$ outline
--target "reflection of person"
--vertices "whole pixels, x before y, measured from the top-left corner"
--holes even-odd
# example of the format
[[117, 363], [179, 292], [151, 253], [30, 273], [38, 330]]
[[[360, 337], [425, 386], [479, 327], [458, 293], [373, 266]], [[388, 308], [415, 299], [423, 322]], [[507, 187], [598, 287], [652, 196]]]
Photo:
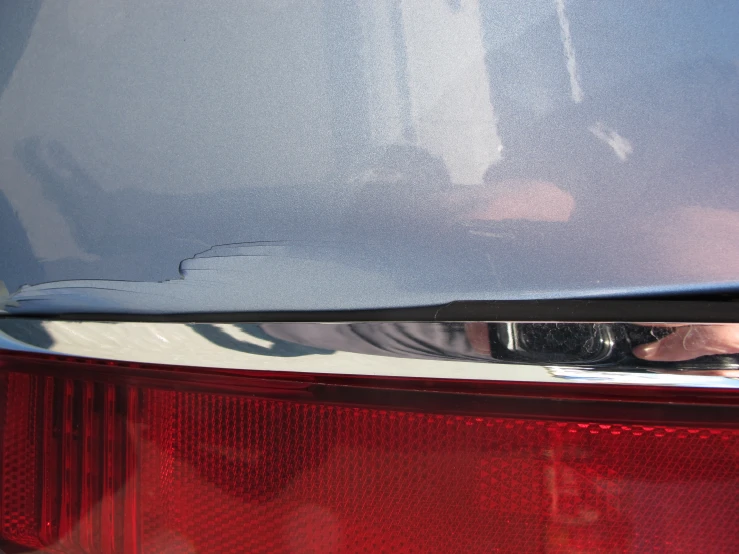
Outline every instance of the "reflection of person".
[[[261, 330], [272, 340], [278, 340], [283, 343], [303, 345], [327, 350], [399, 357], [485, 361], [492, 359], [488, 322], [450, 323], [376, 323], [366, 322], [340, 325], [329, 325], [314, 323], [295, 323], [261, 324]], [[739, 324], [716, 324], [712, 325], [677, 325], [675, 331], [659, 340], [635, 347], [632, 353], [638, 358], [652, 362], [679, 362], [691, 360], [704, 356], [739, 354]], [[664, 325], [656, 324], [652, 327], [660, 327]], [[706, 368], [701, 374], [708, 374]]]
[[667, 362], [676, 362], [690, 360], [704, 356], [713, 355], [739, 354], [739, 324], [717, 324], [715, 325], [684, 325], [679, 327], [671, 334], [660, 340], [639, 346], [634, 349], [634, 353], [637, 357], [648, 361]]
[[[572, 194], [551, 180], [524, 178], [502, 178], [493, 171], [486, 174], [484, 183], [477, 185], [454, 185], [443, 161], [418, 146], [408, 145], [391, 145], [378, 149], [357, 163], [342, 179], [349, 202], [341, 218], [340, 241], [352, 247], [351, 264], [372, 260], [373, 272], [380, 268], [395, 279], [405, 289], [432, 291], [436, 293], [453, 290], [462, 297], [479, 297], [483, 291], [505, 287], [509, 278], [524, 281], [534, 278], [527, 260], [534, 254], [543, 265], [549, 265], [549, 286], [562, 266], [547, 259], [566, 241], [568, 252], [573, 250], [571, 237], [561, 234], [566, 223], [574, 216], [576, 201]], [[557, 224], [557, 229], [544, 229]], [[563, 272], [572, 271], [568, 265]]]
[[573, 196], [550, 182], [533, 180], [508, 180], [494, 183], [488, 183], [482, 187], [466, 187], [450, 193], [447, 201], [459, 209], [461, 219], [493, 221], [518, 220], [548, 222], [565, 222], [569, 220], [575, 207], [575, 201]]
[[487, 356], [475, 350], [466, 333], [465, 324], [459, 323], [395, 322], [362, 322], [337, 325], [330, 325], [319, 323], [292, 323], [260, 324], [261, 329], [273, 340], [327, 350], [365, 354], [420, 359], [490, 361], [489, 350]]
[[406, 145], [393, 145], [379, 150], [352, 170], [346, 180], [348, 185], [356, 190], [357, 209], [351, 212], [351, 226], [355, 226], [361, 218], [368, 219], [374, 228], [379, 220], [385, 226], [394, 221], [403, 222], [407, 225], [413, 221], [421, 222], [423, 226], [433, 223], [439, 224], [472, 221], [514, 221], [567, 222], [575, 209], [575, 200], [571, 194], [551, 182], [533, 179], [497, 179], [494, 172], [488, 171], [483, 184], [477, 186], [453, 185], [443, 161], [418, 147]]
[[[718, 355], [739, 354], [739, 324], [715, 324], [713, 325], [678, 325], [674, 332], [659, 340], [634, 347], [633, 354], [637, 357], [646, 361], [659, 362], [678, 362], [691, 360], [704, 356]], [[483, 322], [465, 323], [465, 330], [468, 341], [474, 350], [479, 353], [488, 355], [491, 353], [488, 332], [488, 324]]]

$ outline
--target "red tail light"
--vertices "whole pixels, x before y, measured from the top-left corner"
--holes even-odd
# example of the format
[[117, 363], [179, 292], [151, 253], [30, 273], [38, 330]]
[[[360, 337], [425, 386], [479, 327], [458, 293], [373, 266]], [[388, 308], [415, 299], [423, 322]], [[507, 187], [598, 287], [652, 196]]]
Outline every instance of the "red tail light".
[[6, 549], [63, 552], [547, 552], [732, 552], [739, 540], [739, 436], [736, 407], [711, 391], [681, 391], [668, 402], [649, 403], [626, 388], [611, 388], [599, 403], [592, 400], [599, 390], [573, 385], [504, 388], [500, 385], [433, 384], [408, 381], [333, 380], [316, 376], [193, 370], [7, 355], [0, 360], [1, 475], [0, 534]]

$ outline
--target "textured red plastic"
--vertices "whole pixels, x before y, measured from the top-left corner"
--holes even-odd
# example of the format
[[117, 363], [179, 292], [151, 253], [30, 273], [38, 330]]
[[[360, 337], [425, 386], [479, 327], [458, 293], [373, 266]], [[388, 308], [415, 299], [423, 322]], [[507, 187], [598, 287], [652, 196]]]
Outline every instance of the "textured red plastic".
[[[444, 409], [415, 411], [409, 409], [350, 405], [297, 394], [287, 399], [273, 392], [199, 392], [179, 386], [175, 373], [168, 388], [125, 376], [124, 368], [105, 366], [100, 379], [65, 371], [60, 363], [58, 377], [6, 365], [0, 367], [1, 479], [0, 534], [6, 545], [59, 552], [210, 552], [214, 553], [253, 552], [732, 552], [739, 543], [739, 431], [731, 426], [617, 423], [540, 417], [458, 414]], [[105, 372], [119, 372], [117, 383], [108, 382]]]

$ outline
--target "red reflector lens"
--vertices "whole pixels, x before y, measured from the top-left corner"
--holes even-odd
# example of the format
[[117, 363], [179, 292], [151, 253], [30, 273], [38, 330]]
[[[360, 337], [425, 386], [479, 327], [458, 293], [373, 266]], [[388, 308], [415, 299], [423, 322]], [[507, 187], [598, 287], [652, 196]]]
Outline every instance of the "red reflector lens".
[[[733, 552], [739, 538], [739, 431], [721, 424], [617, 423], [609, 417], [598, 423], [579, 418], [561, 419], [553, 408], [549, 416], [491, 415], [491, 410], [480, 408], [480, 415], [463, 414], [438, 398], [426, 406], [370, 407], [384, 401], [381, 391], [357, 393], [362, 387], [340, 386], [332, 396], [299, 375], [282, 387], [250, 374], [232, 378], [253, 384], [238, 391], [216, 392], [203, 373], [202, 393], [191, 376], [168, 370], [133, 371], [125, 367], [6, 358], [0, 367], [1, 468], [0, 533], [6, 547], [67, 552], [497, 552]], [[454, 406], [478, 402], [472, 395], [456, 395]], [[413, 392], [406, 399], [435, 393]]]

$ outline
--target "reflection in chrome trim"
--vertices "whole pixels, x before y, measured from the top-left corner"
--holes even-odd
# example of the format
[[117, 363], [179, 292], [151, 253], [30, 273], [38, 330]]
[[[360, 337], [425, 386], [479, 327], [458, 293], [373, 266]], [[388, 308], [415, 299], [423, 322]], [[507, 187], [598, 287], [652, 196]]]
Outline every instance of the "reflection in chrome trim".
[[739, 388], [739, 324], [708, 325], [597, 323], [470, 322], [466, 323], [372, 322], [344, 323], [180, 323], [67, 321], [9, 318], [0, 319], [0, 349], [51, 353], [132, 362], [240, 369], [362, 375], [500, 381], [574, 382]]

